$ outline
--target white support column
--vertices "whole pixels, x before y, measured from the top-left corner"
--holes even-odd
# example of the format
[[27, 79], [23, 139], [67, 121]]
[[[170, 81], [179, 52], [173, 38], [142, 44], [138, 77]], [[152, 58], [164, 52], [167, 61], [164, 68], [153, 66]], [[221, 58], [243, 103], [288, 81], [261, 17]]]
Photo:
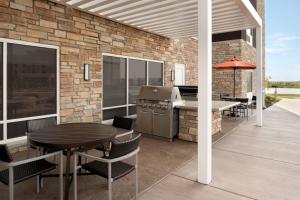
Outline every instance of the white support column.
[[198, 182], [205, 184], [210, 184], [212, 177], [211, 173], [212, 169], [212, 130], [211, 132], [212, 112], [212, 0], [198, 0]]
[[262, 27], [260, 26], [259, 25], [256, 29], [256, 66], [257, 64], [256, 73], [256, 93], [257, 99], [256, 108], [257, 106], [256, 113], [256, 125], [261, 127], [263, 124], [262, 114], [263, 102], [263, 81], [262, 64], [263, 64], [262, 59]]

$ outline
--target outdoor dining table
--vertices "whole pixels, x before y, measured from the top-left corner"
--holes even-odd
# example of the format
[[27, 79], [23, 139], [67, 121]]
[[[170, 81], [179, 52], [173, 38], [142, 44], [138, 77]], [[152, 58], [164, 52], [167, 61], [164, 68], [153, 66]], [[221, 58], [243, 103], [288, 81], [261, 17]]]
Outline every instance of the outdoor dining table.
[[[249, 99], [246, 97], [240, 97], [228, 96], [224, 96], [223, 95], [222, 100], [227, 101], [241, 102], [241, 103], [241, 104], [245, 104], [245, 103], [242, 103], [242, 102], [243, 100], [247, 100]], [[236, 111], [233, 111], [231, 114], [231, 115], [236, 117], [238, 115], [234, 112]], [[251, 102], [248, 101], [248, 103], [246, 103], [246, 105], [249, 106], [252, 104], [252, 100]], [[252, 109], [251, 112], [252, 114]], [[234, 108], [232, 109], [234, 110]]]
[[48, 149], [64, 150], [66, 157], [65, 185], [64, 196], [64, 200], [69, 200], [69, 191], [71, 182], [70, 179], [70, 165], [72, 152], [75, 150], [82, 149], [86, 150], [95, 148], [100, 145], [106, 145], [115, 137], [117, 133], [117, 129], [112, 126], [98, 123], [71, 123], [67, 124], [63, 124], [47, 127], [31, 133], [29, 139], [30, 143], [36, 146]]

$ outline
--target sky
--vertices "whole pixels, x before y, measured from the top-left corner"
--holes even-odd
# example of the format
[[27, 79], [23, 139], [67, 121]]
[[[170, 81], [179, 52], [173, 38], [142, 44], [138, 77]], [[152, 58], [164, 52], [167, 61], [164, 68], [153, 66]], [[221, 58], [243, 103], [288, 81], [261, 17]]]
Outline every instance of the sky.
[[272, 81], [300, 81], [300, 0], [265, 0], [266, 6], [265, 10], [266, 14], [266, 76], [270, 76]]

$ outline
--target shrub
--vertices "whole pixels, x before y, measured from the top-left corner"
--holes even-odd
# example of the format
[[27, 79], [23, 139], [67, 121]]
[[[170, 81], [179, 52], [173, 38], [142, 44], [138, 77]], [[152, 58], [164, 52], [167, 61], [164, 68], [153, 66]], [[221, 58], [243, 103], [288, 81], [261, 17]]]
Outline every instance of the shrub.
[[268, 107], [272, 106], [274, 104], [280, 100], [281, 99], [276, 98], [276, 96], [266, 95], [265, 100], [265, 106]]

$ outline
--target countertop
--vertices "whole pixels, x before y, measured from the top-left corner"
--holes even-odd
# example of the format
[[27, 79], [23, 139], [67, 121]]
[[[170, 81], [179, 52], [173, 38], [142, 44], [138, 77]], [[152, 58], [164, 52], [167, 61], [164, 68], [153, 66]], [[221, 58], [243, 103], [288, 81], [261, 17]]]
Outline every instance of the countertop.
[[[215, 112], [222, 111], [238, 105], [241, 102], [224, 101], [212, 101], [212, 111]], [[198, 102], [196, 101], [179, 101], [181, 102], [176, 102], [175, 105], [176, 108], [183, 109], [196, 110], [198, 105], [197, 106]]]

